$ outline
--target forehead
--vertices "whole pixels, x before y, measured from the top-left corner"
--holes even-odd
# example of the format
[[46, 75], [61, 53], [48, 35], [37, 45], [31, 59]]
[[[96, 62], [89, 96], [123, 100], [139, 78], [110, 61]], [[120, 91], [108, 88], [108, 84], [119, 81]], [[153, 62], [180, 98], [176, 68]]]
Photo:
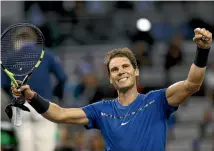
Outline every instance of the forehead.
[[116, 58], [112, 58], [109, 64], [109, 68], [120, 66], [123, 64], [131, 64], [130, 60], [126, 57], [114, 57]]

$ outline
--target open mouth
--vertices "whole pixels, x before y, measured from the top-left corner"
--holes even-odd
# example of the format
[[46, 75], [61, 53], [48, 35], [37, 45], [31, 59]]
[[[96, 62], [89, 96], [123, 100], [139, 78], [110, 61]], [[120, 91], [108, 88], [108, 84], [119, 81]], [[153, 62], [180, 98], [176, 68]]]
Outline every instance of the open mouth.
[[129, 77], [126, 77], [119, 79], [118, 82], [125, 82], [128, 78]]

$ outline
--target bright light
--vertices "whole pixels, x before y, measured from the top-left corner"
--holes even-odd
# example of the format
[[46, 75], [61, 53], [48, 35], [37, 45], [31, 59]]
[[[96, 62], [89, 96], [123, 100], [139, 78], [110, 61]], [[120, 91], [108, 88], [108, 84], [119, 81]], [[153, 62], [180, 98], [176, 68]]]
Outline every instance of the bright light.
[[138, 19], [137, 22], [136, 27], [137, 25], [138, 30], [145, 32], [150, 30], [151, 28], [151, 24], [149, 20], [144, 18], [140, 18], [142, 19]]

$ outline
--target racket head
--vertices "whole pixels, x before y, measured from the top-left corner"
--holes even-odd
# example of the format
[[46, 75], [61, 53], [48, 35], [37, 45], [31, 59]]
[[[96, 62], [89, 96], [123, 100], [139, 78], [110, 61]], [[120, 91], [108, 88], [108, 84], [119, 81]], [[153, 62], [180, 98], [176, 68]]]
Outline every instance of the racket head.
[[8, 72], [7, 73], [7, 74], [10, 78], [11, 74], [9, 76], [8, 73], [12, 73], [13, 76], [23, 76], [27, 75], [32, 72], [32, 70], [36, 67], [38, 67], [44, 55], [45, 39], [41, 31], [35, 26], [31, 24], [27, 23], [18, 23], [20, 24], [15, 24], [9, 27], [2, 33], [1, 38], [1, 63]]

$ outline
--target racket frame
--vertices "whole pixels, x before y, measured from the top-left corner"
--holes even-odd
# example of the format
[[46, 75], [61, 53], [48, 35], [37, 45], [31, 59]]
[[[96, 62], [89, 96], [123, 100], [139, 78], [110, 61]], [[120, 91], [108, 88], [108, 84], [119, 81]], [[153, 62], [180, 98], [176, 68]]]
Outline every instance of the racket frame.
[[[5, 30], [1, 35], [1, 39], [2, 41], [2, 37], [10, 30], [14, 28], [21, 27], [30, 27], [34, 29], [39, 33], [42, 38], [43, 42], [43, 51], [42, 49], [40, 57], [39, 59], [35, 65], [29, 72], [24, 75], [26, 77], [22, 80], [21, 84], [18, 84], [15, 78], [16, 75], [8, 70], [3, 64], [2, 61], [0, 61], [1, 67], [6, 74], [10, 79], [12, 84], [18, 89], [19, 88], [23, 85], [26, 84], [28, 80], [32, 74], [35, 69], [39, 67], [39, 65], [40, 65], [45, 53], [44, 46], [45, 40], [44, 36], [41, 31], [40, 29], [39, 29], [35, 26], [31, 24], [27, 23], [20, 23], [12, 25]], [[16, 112], [14, 120], [14, 125], [16, 126], [20, 126], [22, 123], [21, 119], [22, 121], [21, 109], [17, 107], [16, 106]], [[20, 99], [18, 98], [15, 98], [12, 100], [16, 99]]]

